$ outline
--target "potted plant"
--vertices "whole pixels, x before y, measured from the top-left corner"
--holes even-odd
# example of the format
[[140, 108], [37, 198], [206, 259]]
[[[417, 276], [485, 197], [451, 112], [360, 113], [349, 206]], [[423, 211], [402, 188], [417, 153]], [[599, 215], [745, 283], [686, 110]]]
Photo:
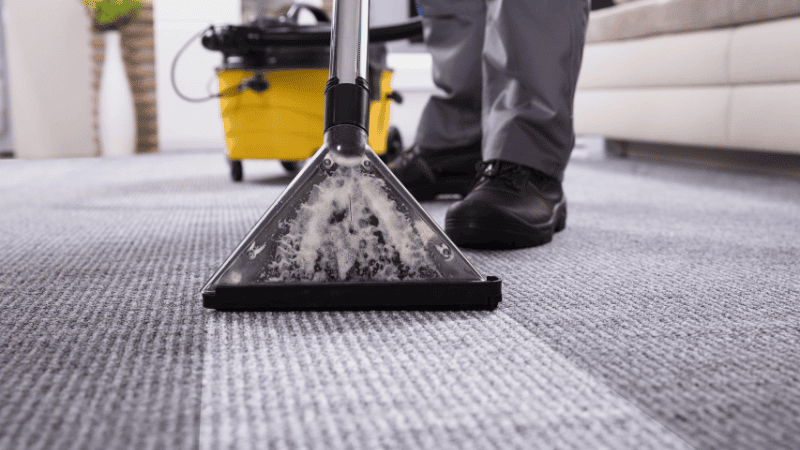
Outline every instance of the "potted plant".
[[101, 31], [118, 30], [132, 21], [142, 9], [143, 5], [141, 0], [83, 0], [83, 2], [89, 9], [93, 21], [93, 25], [96, 30]]
[[116, 156], [130, 155], [136, 153], [137, 141], [137, 125], [135, 104], [123, 57], [120, 30], [135, 19], [144, 6], [141, 0], [82, 0], [88, 9], [92, 20], [92, 27], [103, 34], [105, 52], [100, 73], [99, 91], [97, 95], [97, 125], [100, 147], [100, 154]]

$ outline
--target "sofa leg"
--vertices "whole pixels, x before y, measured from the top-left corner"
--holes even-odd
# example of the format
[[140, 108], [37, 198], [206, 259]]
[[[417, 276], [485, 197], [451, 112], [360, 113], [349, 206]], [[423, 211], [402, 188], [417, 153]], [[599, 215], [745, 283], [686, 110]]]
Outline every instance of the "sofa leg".
[[629, 155], [630, 142], [625, 140], [610, 139], [606, 139], [605, 147], [606, 149], [606, 154], [622, 158], [627, 158]]

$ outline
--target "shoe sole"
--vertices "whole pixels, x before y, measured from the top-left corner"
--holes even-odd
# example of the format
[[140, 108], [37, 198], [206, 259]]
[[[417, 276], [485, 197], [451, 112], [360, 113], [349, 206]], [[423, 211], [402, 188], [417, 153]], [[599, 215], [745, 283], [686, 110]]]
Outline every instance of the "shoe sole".
[[510, 224], [499, 224], [495, 222], [490, 223], [478, 220], [446, 220], [445, 231], [454, 243], [460, 247], [484, 249], [513, 249], [539, 246], [550, 242], [555, 232], [562, 231], [566, 225], [566, 201], [562, 200], [555, 208], [553, 216], [549, 222], [534, 226], [514, 226]]

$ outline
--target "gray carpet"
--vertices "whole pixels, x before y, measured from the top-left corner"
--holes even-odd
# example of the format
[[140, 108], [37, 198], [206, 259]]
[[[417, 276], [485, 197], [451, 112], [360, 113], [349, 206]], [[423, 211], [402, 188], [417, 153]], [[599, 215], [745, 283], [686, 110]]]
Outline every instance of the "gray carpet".
[[[484, 274], [504, 277], [504, 301], [495, 312], [365, 312], [221, 313], [202, 309], [198, 292], [206, 280], [289, 181], [275, 162], [246, 162], [244, 184], [231, 183], [221, 154], [189, 153], [118, 159], [0, 162], [0, 449], [295, 449], [420, 449], [755, 449], [800, 449], [800, 182], [621, 160], [573, 161], [565, 178], [569, 209], [568, 228], [545, 247], [514, 251], [468, 251], [467, 256]], [[448, 202], [438, 201], [424, 204], [441, 224]]]

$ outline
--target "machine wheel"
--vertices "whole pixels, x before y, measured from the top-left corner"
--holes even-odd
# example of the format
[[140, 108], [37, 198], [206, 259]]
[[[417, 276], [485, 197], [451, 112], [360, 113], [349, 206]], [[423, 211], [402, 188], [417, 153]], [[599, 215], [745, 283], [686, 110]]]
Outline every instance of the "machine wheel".
[[387, 134], [387, 140], [386, 151], [381, 157], [383, 161], [387, 163], [391, 161], [403, 151], [403, 142], [399, 129], [391, 125]]
[[292, 174], [296, 173], [300, 171], [304, 165], [305, 161], [301, 160], [302, 161], [280, 161], [285, 170]]
[[229, 160], [231, 179], [236, 182], [241, 182], [243, 178], [243, 166], [241, 160]]

